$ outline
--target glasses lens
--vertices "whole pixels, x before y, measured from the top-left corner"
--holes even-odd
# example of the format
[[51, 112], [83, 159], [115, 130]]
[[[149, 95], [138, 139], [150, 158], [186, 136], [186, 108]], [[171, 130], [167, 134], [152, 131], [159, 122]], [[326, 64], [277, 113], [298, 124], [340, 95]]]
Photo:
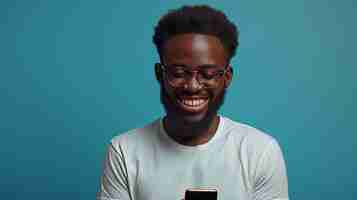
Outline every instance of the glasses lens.
[[222, 70], [211, 69], [197, 70], [197, 74], [190, 70], [185, 69], [181, 67], [166, 67], [165, 69], [167, 73], [167, 78], [170, 84], [175, 87], [181, 87], [185, 85], [191, 77], [194, 74], [196, 74], [196, 80], [206, 88], [209, 88], [216, 87], [220, 77], [224, 74], [224, 71]]

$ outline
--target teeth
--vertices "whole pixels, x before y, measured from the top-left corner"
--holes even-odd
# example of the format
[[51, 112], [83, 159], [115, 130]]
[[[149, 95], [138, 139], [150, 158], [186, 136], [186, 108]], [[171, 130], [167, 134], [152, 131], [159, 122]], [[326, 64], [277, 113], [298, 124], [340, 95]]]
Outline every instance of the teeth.
[[203, 102], [204, 104], [206, 100], [200, 99], [190, 100], [186, 99], [182, 99], [181, 102], [186, 105], [191, 106], [199, 106], [203, 104]]

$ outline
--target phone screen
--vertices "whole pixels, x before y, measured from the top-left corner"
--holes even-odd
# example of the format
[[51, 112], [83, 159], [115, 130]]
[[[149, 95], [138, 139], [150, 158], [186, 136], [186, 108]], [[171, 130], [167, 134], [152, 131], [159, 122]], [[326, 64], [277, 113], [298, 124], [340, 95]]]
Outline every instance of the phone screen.
[[217, 200], [217, 190], [215, 189], [187, 189], [185, 193], [185, 200]]

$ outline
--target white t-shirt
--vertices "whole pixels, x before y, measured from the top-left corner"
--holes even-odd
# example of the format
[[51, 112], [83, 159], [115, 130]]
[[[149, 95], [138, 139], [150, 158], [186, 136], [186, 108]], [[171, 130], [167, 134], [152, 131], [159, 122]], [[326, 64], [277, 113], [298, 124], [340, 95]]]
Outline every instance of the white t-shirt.
[[250, 126], [235, 122], [227, 118], [220, 116], [220, 121], [216, 133], [207, 143], [196, 146], [185, 146], [176, 142], [167, 135], [163, 127], [162, 119], [157, 120], [143, 128], [135, 129], [115, 137], [109, 146], [103, 170], [100, 189], [97, 195], [97, 200], [180, 200], [184, 198], [185, 190], [189, 188], [216, 188], [218, 192], [218, 200], [255, 200], [288, 199], [288, 185], [285, 165], [282, 153], [276, 140], [270, 136]]

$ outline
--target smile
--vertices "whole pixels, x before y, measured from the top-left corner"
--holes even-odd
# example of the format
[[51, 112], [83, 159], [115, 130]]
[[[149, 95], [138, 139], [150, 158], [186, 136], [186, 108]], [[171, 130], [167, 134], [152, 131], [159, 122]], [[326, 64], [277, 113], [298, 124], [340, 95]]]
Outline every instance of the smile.
[[191, 112], [197, 112], [205, 108], [209, 101], [208, 98], [180, 98], [177, 100], [180, 106], [185, 110]]

